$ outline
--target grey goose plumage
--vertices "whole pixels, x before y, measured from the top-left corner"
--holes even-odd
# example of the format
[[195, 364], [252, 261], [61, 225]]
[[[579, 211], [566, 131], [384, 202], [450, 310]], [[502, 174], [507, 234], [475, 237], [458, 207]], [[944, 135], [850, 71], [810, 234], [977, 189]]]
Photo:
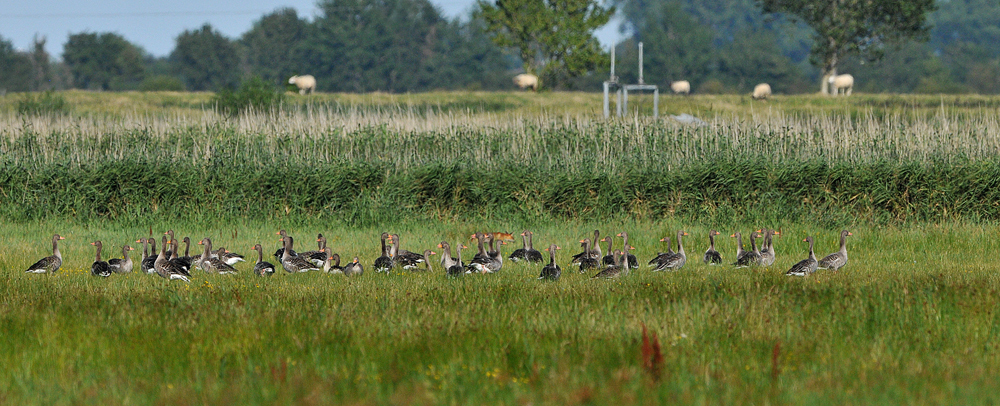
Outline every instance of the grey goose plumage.
[[786, 275], [793, 276], [807, 276], [815, 272], [819, 263], [816, 259], [814, 251], [814, 243], [812, 237], [807, 237], [802, 241], [808, 242], [809, 246], [809, 257], [793, 265], [786, 273]]
[[848, 258], [846, 246], [846, 238], [849, 236], [853, 236], [853, 234], [847, 230], [842, 230], [840, 237], [840, 249], [836, 252], [828, 255], [818, 261], [818, 268], [824, 269], [828, 269], [833, 271], [837, 271], [847, 264]]
[[63, 259], [58, 247], [58, 240], [66, 239], [55, 233], [52, 238], [52, 247], [53, 255], [42, 258], [32, 265], [27, 268], [26, 273], [42, 274], [45, 273], [54, 273], [58, 271], [62, 265]]

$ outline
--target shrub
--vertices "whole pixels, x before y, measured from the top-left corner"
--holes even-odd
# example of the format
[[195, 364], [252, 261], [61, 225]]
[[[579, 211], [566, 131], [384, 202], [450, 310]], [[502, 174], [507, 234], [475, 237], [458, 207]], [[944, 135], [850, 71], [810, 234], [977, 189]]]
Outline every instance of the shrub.
[[267, 113], [277, 110], [283, 102], [285, 97], [282, 92], [269, 83], [256, 76], [243, 82], [235, 92], [227, 88], [222, 89], [212, 100], [217, 112], [230, 116], [236, 116], [251, 111]]
[[27, 93], [24, 98], [17, 102], [17, 109], [18, 113], [28, 115], [59, 114], [68, 113], [69, 109], [69, 105], [62, 96], [51, 91], [46, 91], [40, 94]]

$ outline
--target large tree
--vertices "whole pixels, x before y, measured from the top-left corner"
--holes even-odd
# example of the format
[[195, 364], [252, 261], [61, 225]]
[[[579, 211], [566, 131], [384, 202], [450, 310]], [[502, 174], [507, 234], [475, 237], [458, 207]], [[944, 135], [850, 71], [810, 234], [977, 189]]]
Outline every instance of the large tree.
[[32, 61], [29, 55], [22, 52], [18, 52], [10, 41], [0, 37], [0, 96], [6, 92], [21, 92], [30, 90], [30, 84], [32, 80]]
[[473, 15], [485, 21], [488, 32], [492, 33], [494, 42], [499, 46], [516, 48], [526, 72], [536, 74], [546, 80], [558, 82], [592, 71], [605, 64], [607, 58], [593, 32], [606, 24], [614, 14], [614, 7], [605, 8], [595, 0], [497, 0], [493, 1], [477, 0], [477, 9]]
[[242, 35], [240, 42], [245, 50], [245, 62], [250, 74], [255, 75], [269, 82], [283, 86], [290, 76], [298, 74], [310, 73], [305, 70], [296, 52], [305, 38], [307, 22], [298, 17], [294, 8], [283, 8], [264, 16], [253, 24], [252, 28]]
[[177, 37], [175, 48], [169, 57], [175, 73], [180, 76], [188, 90], [218, 90], [224, 87], [234, 87], [240, 78], [239, 63], [240, 58], [235, 44], [230, 40], [214, 29], [207, 23], [200, 28], [192, 31], [186, 30]]
[[804, 22], [815, 30], [814, 39], [810, 60], [822, 70], [821, 93], [828, 94], [828, 77], [837, 74], [837, 66], [843, 57], [854, 53], [873, 61], [882, 57], [888, 45], [898, 44], [910, 39], [926, 40], [928, 36], [927, 14], [935, 9], [934, 0], [758, 0], [764, 11], [770, 13], [783, 13]]
[[144, 51], [115, 33], [88, 33], [71, 34], [64, 47], [63, 59], [71, 73], [73, 86], [83, 89], [106, 90], [124, 90], [134, 88], [144, 78]]

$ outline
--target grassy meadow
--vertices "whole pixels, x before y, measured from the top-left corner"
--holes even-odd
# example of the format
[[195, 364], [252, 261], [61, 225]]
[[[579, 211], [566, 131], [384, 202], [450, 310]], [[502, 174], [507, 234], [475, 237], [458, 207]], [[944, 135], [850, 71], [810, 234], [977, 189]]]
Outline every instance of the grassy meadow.
[[[660, 121], [639, 115], [604, 121], [597, 93], [457, 93], [293, 96], [280, 112], [227, 119], [206, 109], [210, 94], [65, 92], [68, 112], [37, 116], [16, 114], [17, 95], [0, 96], [0, 267], [7, 277], [0, 280], [0, 361], [0, 402], [7, 404], [663, 404], [667, 403], [830, 404], [997, 404], [1000, 400], [1000, 308], [997, 304], [1000, 201], [1000, 97], [860, 95], [847, 99], [784, 95], [762, 104], [743, 96], [663, 97]], [[435, 255], [433, 272], [373, 273], [381, 231], [399, 232], [405, 250], [435, 249], [439, 241], [466, 241], [474, 230], [523, 231], [534, 230], [536, 249], [557, 243], [564, 277], [554, 284], [536, 281], [541, 265], [506, 264], [499, 274], [446, 279]], [[103, 240], [107, 259], [152, 229], [157, 236], [167, 229], [248, 255], [237, 276], [194, 273], [190, 285], [139, 273], [100, 278], [89, 275], [94, 239]], [[567, 264], [596, 227], [606, 236], [626, 230], [642, 264], [664, 248], [657, 240], [685, 229], [688, 264], [680, 272], [652, 273], [644, 267], [619, 280], [592, 280]], [[281, 228], [296, 237], [296, 249], [312, 248], [319, 232], [345, 261], [359, 255], [367, 272], [354, 278], [316, 273], [255, 278], [249, 246], [261, 242], [270, 261]], [[734, 260], [735, 243], [729, 234], [761, 227], [781, 228], [775, 265], [767, 269], [701, 265], [709, 228], [720, 229], [717, 246], [727, 261]], [[817, 256], [835, 252], [843, 228], [855, 233], [848, 241], [850, 263], [840, 272], [819, 271], [809, 278], [785, 277], [783, 271], [808, 255], [804, 236], [815, 236]], [[27, 275], [22, 270], [50, 252], [51, 234], [62, 234], [63, 270], [55, 275]], [[685, 112], [706, 120], [706, 127], [684, 126], [664, 116]], [[644, 345], [643, 328], [660, 343], [658, 351]]]

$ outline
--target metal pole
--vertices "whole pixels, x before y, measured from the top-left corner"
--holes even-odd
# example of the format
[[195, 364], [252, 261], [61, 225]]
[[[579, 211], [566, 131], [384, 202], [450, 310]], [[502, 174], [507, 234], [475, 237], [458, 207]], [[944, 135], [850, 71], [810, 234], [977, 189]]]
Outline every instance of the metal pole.
[[616, 108], [617, 116], [620, 117], [623, 115], [622, 98], [623, 90], [624, 89], [620, 88], [616, 91]]
[[638, 69], [639, 73], [638, 78], [638, 84], [644, 84], [643, 75], [643, 43], [639, 42], [638, 46], [639, 54], [638, 64], [639, 63]]
[[654, 119], [658, 117], [658, 106], [659, 94], [658, 87], [654, 89], [654, 109], [653, 113]]
[[628, 88], [624, 88], [624, 95], [623, 108], [625, 111], [627, 115], [628, 113]]
[[609, 81], [615, 82], [615, 67], [616, 49], [615, 45], [612, 45], [611, 54], [611, 65], [610, 76]]
[[605, 119], [609, 118], [610, 113], [609, 104], [609, 82], [603, 82], [603, 111]]

